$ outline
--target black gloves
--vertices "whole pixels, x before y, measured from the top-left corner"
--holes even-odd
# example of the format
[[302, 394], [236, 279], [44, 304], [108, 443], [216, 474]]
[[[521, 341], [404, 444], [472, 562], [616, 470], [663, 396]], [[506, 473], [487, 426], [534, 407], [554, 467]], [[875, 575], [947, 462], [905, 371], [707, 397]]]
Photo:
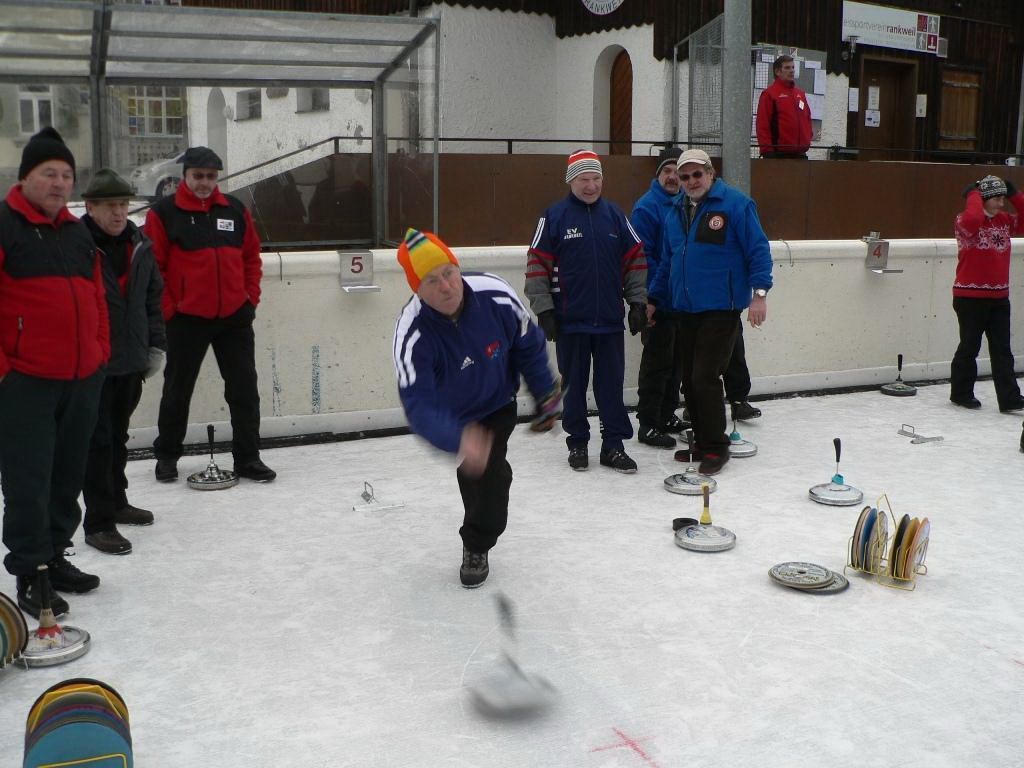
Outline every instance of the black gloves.
[[563, 393], [561, 379], [556, 376], [553, 389], [546, 395], [538, 400], [536, 410], [530, 425], [531, 432], [544, 432], [549, 431], [560, 417], [562, 412], [562, 397]]
[[647, 319], [646, 304], [642, 303], [631, 303], [627, 319], [630, 332], [633, 336], [647, 328]]
[[553, 310], [547, 310], [540, 313], [537, 317], [538, 324], [543, 331], [547, 340], [552, 342], [557, 341], [558, 331], [557, 321]]
[[1010, 180], [1005, 180], [1005, 184], [1007, 189], [1007, 197], [1011, 197], [1015, 195], [1018, 191], [1014, 184]]
[[980, 184], [977, 180], [969, 184], [963, 189], [962, 193], [962, 197], [966, 198], [970, 192], [979, 188]]

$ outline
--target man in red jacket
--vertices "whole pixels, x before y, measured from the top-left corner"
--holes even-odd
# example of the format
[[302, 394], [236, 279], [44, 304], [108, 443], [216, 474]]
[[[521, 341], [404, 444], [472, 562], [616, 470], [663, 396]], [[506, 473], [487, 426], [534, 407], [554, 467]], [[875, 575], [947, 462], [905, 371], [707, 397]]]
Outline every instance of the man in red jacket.
[[773, 65], [775, 81], [763, 91], [759, 99], [756, 120], [756, 132], [762, 158], [805, 159], [812, 140], [812, 121], [810, 108], [805, 92], [795, 85], [795, 62], [791, 56], [784, 55], [777, 58]]
[[[958, 247], [958, 261], [953, 289], [953, 305], [959, 324], [959, 345], [952, 360], [950, 400], [955, 404], [970, 409], [981, 408], [981, 402], [974, 396], [974, 386], [977, 376], [976, 358], [980, 350], [982, 335], [987, 337], [993, 379], [1000, 411], [1005, 413], [1024, 409], [1024, 404], [1014, 371], [1014, 357], [1010, 347], [1011, 313], [1009, 297], [1009, 281], [1011, 238], [1024, 233], [1024, 197], [1012, 184], [990, 174], [965, 189], [966, 205], [955, 221], [955, 231]], [[1003, 210], [1008, 196], [1017, 212], [1012, 214]]]
[[[110, 356], [108, 316], [99, 254], [86, 227], [65, 207], [75, 182], [75, 158], [54, 128], [47, 128], [31, 137], [24, 149], [16, 183], [0, 205], [0, 476], [4, 500], [3, 542], [8, 551], [3, 564], [17, 579], [17, 602], [26, 613], [38, 618], [43, 600], [37, 585], [37, 567], [48, 564], [51, 589], [82, 594], [98, 587], [99, 577], [81, 572], [65, 558], [82, 515], [77, 499], [83, 486], [88, 451], [104, 377], [101, 368]], [[67, 613], [68, 603], [51, 590], [49, 597], [55, 615]]]
[[222, 193], [217, 186], [218, 172], [224, 168], [221, 159], [208, 147], [190, 147], [182, 156], [183, 178], [174, 195], [157, 202], [146, 216], [145, 233], [151, 239], [156, 260], [164, 281], [162, 309], [166, 323], [167, 357], [154, 451], [157, 459], [156, 480], [167, 483], [178, 479], [177, 462], [182, 453], [192, 393], [207, 349], [212, 346], [224, 384], [233, 433], [232, 452], [237, 475], [259, 482], [271, 482], [277, 475], [260, 460], [260, 413], [255, 356], [253, 322], [260, 295], [262, 268], [259, 239], [250, 213], [238, 199]]

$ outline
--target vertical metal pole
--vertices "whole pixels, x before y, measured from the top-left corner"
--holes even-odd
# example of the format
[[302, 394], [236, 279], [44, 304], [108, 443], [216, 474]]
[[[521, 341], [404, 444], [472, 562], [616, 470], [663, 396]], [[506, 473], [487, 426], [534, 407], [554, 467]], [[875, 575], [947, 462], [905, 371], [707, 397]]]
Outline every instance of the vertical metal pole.
[[383, 83], [381, 80], [376, 80], [373, 87], [372, 104], [372, 162], [374, 181], [374, 245], [379, 247], [386, 237], [386, 208], [388, 199], [387, 188], [387, 139], [385, 131], [386, 121], [386, 108]]
[[441, 38], [440, 33], [440, 18], [434, 28], [434, 117], [433, 121], [434, 131], [433, 176], [433, 232], [439, 232], [439, 150], [441, 130], [440, 123], [440, 90], [441, 86], [440, 73]]
[[750, 141], [752, 114], [752, 95], [750, 53], [751, 47], [751, 0], [725, 0], [724, 12], [723, 118], [722, 122], [723, 144], [723, 170], [728, 179], [728, 183], [746, 194], [750, 194]]
[[671, 139], [673, 144], [678, 144], [679, 140], [679, 111], [680, 87], [679, 80], [678, 43], [673, 48], [673, 53], [672, 64], [673, 68], [672, 75], [672, 102]]

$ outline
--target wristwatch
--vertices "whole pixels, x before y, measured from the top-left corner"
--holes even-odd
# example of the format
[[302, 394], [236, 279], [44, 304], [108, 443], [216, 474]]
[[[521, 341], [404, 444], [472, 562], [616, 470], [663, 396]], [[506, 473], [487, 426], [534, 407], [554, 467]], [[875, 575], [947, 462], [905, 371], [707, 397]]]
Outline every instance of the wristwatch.
[[754, 290], [754, 294], [758, 297], [762, 297], [762, 298], [766, 297], [768, 292], [767, 289], [762, 288], [758, 288]]

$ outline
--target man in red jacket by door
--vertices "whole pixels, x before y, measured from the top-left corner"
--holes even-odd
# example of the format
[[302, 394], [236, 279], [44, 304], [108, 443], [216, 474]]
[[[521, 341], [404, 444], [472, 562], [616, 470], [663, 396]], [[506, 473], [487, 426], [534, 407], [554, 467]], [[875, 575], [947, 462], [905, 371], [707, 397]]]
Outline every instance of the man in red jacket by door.
[[239, 476], [259, 482], [271, 482], [277, 475], [260, 460], [260, 413], [253, 326], [256, 307], [259, 303], [262, 268], [259, 239], [251, 216], [240, 200], [222, 193], [216, 183], [224, 164], [214, 151], [206, 147], [191, 147], [181, 156], [184, 177], [173, 196], [163, 198], [148, 212], [145, 227], [164, 281], [162, 309], [166, 323], [167, 357], [154, 452], [157, 459], [156, 480], [167, 483], [178, 479], [177, 462], [182, 453], [191, 398], [206, 350], [212, 345], [224, 384], [231, 419], [234, 469]]
[[777, 58], [773, 65], [775, 80], [759, 97], [756, 121], [756, 132], [762, 158], [805, 159], [813, 137], [811, 111], [805, 92], [795, 85], [795, 62], [791, 56], [784, 55]]

